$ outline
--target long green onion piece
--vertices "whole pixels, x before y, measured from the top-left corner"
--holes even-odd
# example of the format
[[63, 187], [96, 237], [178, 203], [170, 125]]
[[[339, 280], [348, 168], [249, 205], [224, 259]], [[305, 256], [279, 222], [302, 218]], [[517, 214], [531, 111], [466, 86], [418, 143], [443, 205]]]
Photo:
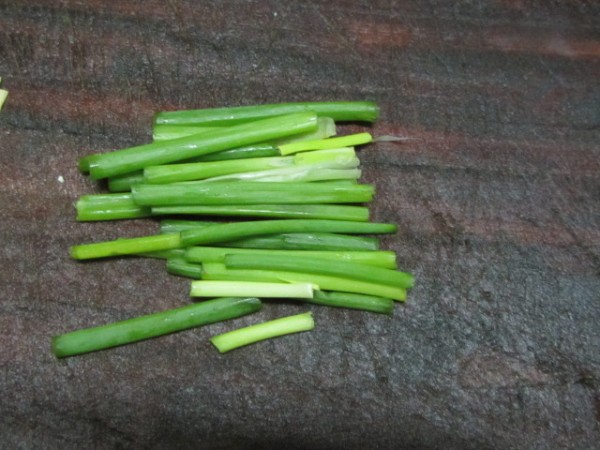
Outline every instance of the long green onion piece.
[[[153, 124], [153, 141], [159, 141], [170, 140], [190, 135], [213, 130], [220, 127], [181, 125], [175, 125]], [[279, 139], [274, 142], [277, 144], [282, 144], [297, 141], [301, 141], [323, 139], [332, 136], [336, 134], [336, 127], [333, 119], [326, 117], [318, 117], [317, 129], [313, 132], [305, 133], [292, 137]]]
[[162, 335], [239, 317], [259, 311], [262, 303], [256, 298], [222, 298], [193, 304], [178, 308], [88, 329], [84, 329], [52, 337], [52, 351], [58, 357], [65, 357], [104, 349], [131, 343]]
[[322, 290], [346, 292], [379, 296], [399, 301], [405, 301], [407, 294], [406, 289], [395, 286], [358, 280], [354, 278], [352, 274], [337, 277], [317, 274], [276, 270], [228, 269], [221, 263], [204, 263], [203, 268], [202, 279], [207, 280], [234, 281], [258, 281], [271, 282], [310, 283], [318, 286]]
[[[327, 219], [365, 222], [369, 220], [369, 211], [367, 207], [346, 205], [280, 204], [254, 204], [250, 205], [198, 205], [166, 206], [150, 207], [151, 215], [185, 215], [192, 216], [199, 215], [222, 216], [257, 217], [288, 219], [298, 218], [307, 219]], [[143, 210], [144, 207], [137, 207]]]
[[[378, 239], [374, 237], [320, 232], [313, 232], [309, 233], [274, 233], [262, 236], [255, 236], [218, 243], [218, 245], [228, 247], [303, 250], [325, 250], [370, 251], [379, 249]], [[207, 226], [219, 224], [218, 222], [174, 219], [165, 219], [160, 222], [160, 233], [178, 233], [186, 230], [202, 228]]]
[[250, 145], [201, 155], [184, 160], [188, 163], [200, 162], [221, 161], [229, 160], [248, 159], [262, 157], [281, 156], [278, 149], [275, 145], [267, 143], [259, 143]]
[[212, 183], [188, 182], [162, 185], [140, 184], [132, 186], [132, 194], [134, 202], [141, 206], [204, 205], [266, 204], [279, 204], [283, 203], [294, 204], [321, 203], [359, 203], [372, 201], [374, 193], [374, 186], [369, 184], [351, 184], [342, 186], [325, 183], [250, 182], [238, 182], [234, 183], [218, 182]]
[[287, 283], [265, 282], [243, 281], [211, 281], [201, 280], [191, 282], [191, 287], [190, 296], [195, 297], [243, 296], [250, 296], [264, 298], [313, 298], [313, 285], [309, 283]]
[[214, 247], [206, 246], [195, 246], [187, 248], [184, 257], [187, 261], [196, 263], [217, 262], [224, 262], [226, 256], [239, 254], [252, 256], [275, 255], [292, 259], [298, 256], [319, 259], [329, 259], [339, 261], [346, 261], [386, 268], [389, 269], [397, 269], [395, 252], [389, 251], [322, 251], [300, 250], [282, 250], [260, 249], [238, 248]]
[[243, 346], [272, 338], [299, 332], [314, 330], [314, 321], [312, 313], [308, 312], [292, 316], [289, 316], [231, 331], [211, 338], [210, 341], [216, 347], [221, 354]]
[[225, 256], [225, 264], [227, 268], [236, 269], [252, 269], [275, 270], [303, 272], [342, 277], [350, 277], [359, 280], [410, 289], [413, 285], [413, 277], [408, 273], [362, 264], [346, 261], [312, 258], [304, 256], [298, 256], [291, 258], [274, 254], [266, 255], [252, 255], [233, 254]]
[[251, 248], [278, 249], [297, 250], [366, 251], [377, 250], [379, 246], [378, 238], [367, 236], [360, 236], [330, 233], [276, 233], [270, 235], [251, 237], [225, 242], [217, 243], [215, 245], [238, 248]]
[[153, 120], [155, 124], [183, 125], [230, 126], [266, 118], [301, 112], [311, 111], [320, 116], [328, 117], [336, 121], [360, 121], [371, 122], [375, 121], [379, 114], [379, 108], [376, 103], [370, 102], [306, 102], [302, 103], [286, 103], [204, 109], [171, 111], [158, 113]]
[[90, 174], [94, 179], [106, 178], [131, 172], [153, 165], [164, 164], [187, 159], [204, 154], [207, 154], [305, 132], [313, 131], [317, 125], [317, 117], [313, 112], [300, 113], [274, 117], [254, 122], [216, 130], [166, 141], [161, 141], [102, 154], [97, 154], [89, 158], [88, 162]]
[[203, 245], [229, 241], [252, 236], [264, 235], [274, 233], [304, 233], [317, 232], [363, 234], [394, 233], [397, 229], [395, 224], [333, 220], [305, 219], [283, 219], [281, 220], [269, 220], [236, 222], [209, 226], [197, 229], [192, 229], [181, 232], [181, 246], [186, 247], [194, 245]]

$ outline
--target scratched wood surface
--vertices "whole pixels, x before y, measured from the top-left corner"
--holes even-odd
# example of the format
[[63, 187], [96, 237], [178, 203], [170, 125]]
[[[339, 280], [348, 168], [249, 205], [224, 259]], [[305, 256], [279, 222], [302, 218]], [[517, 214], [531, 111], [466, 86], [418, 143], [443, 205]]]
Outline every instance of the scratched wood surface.
[[[594, 1], [312, 1], [308, 2], [0, 1], [0, 75], [11, 94], [0, 116], [0, 241], [0, 447], [7, 448], [473, 448], [598, 448], [600, 429], [600, 6]], [[208, 337], [233, 327], [306, 309], [293, 304], [269, 305], [257, 316], [58, 362], [48, 350], [51, 335], [182, 305], [189, 301], [187, 281], [166, 275], [160, 261], [121, 259], [80, 264], [68, 259], [69, 245], [155, 232], [156, 224], [148, 220], [91, 224], [75, 223], [73, 204], [79, 195], [103, 190], [75, 170], [79, 156], [149, 141], [151, 117], [156, 110], [286, 101], [368, 99], [379, 101], [383, 112], [372, 133], [410, 137], [403, 144], [377, 143], [363, 150], [364, 180], [377, 185], [372, 219], [397, 223], [401, 230], [382, 244], [397, 252], [401, 266], [417, 275], [417, 285], [391, 318], [350, 311], [313, 308], [318, 325], [314, 332], [268, 342], [220, 357], [207, 342]]]

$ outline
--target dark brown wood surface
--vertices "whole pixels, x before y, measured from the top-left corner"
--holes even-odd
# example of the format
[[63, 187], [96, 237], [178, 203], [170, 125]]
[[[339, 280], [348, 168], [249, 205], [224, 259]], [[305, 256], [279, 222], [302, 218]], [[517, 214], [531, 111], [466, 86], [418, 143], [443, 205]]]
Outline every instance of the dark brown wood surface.
[[[202, 2], [162, 1], [0, 1], [0, 73], [10, 94], [0, 118], [0, 259], [0, 448], [43, 448], [598, 448], [600, 433], [600, 6], [594, 1], [253, 1]], [[269, 304], [259, 315], [111, 350], [59, 361], [49, 352], [51, 335], [187, 304], [188, 281], [165, 274], [161, 261], [130, 259], [77, 263], [68, 258], [71, 244], [153, 233], [157, 224], [146, 220], [111, 223], [75, 223], [73, 204], [79, 195], [103, 190], [77, 172], [76, 163], [81, 156], [149, 141], [151, 117], [157, 110], [288, 101], [375, 99], [383, 111], [372, 133], [410, 137], [403, 143], [377, 143], [361, 151], [365, 180], [377, 185], [372, 219], [400, 224], [400, 232], [383, 240], [385, 247], [397, 251], [400, 265], [416, 275], [417, 285], [392, 317], [313, 307], [318, 327], [312, 332], [260, 344], [221, 357], [206, 339], [226, 329], [307, 309], [293, 304]]]

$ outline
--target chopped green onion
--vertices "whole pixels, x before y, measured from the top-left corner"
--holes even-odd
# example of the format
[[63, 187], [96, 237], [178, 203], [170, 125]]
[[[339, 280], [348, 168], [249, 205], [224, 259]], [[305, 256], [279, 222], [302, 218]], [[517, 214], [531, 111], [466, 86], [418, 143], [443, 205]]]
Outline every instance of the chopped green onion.
[[280, 154], [284, 156], [299, 152], [316, 150], [333, 149], [343, 147], [354, 147], [354, 146], [368, 143], [372, 141], [372, 136], [368, 133], [360, 133], [356, 134], [326, 139], [311, 141], [297, 142], [281, 145], [279, 147]]
[[201, 155], [181, 161], [186, 163], [201, 162], [219, 161], [243, 159], [252, 159], [250, 158], [281, 156], [277, 147], [271, 144], [255, 144]]
[[284, 167], [255, 172], [239, 173], [211, 178], [203, 180], [207, 182], [242, 181], [265, 182], [307, 182], [337, 180], [358, 180], [361, 175], [361, 170], [356, 168], [350, 169], [335, 169], [324, 167], [317, 165], [306, 165], [302, 166], [296, 166]]
[[164, 234], [132, 238], [123, 238], [110, 241], [87, 244], [78, 245], [71, 247], [70, 253], [72, 258], [79, 260], [101, 258], [105, 257], [129, 255], [165, 250], [174, 249], [182, 247], [179, 233], [173, 234]]
[[264, 158], [257, 158], [234, 160], [206, 162], [164, 165], [148, 167], [144, 169], [143, 176], [144, 182], [158, 184], [197, 180], [235, 173], [256, 171], [291, 165], [295, 162], [292, 157], [266, 157]]
[[148, 207], [140, 206], [135, 203], [130, 193], [112, 193], [110, 194], [97, 194], [81, 196], [76, 203], [77, 221], [96, 221], [126, 219], [149, 217], [152, 210]]
[[224, 353], [240, 347], [268, 339], [290, 334], [314, 329], [314, 321], [311, 312], [290, 316], [231, 331], [214, 337], [210, 339], [211, 343], [217, 348], [220, 353]]
[[215, 262], [224, 262], [227, 255], [236, 255], [238, 254], [251, 256], [256, 255], [260, 256], [265, 255], [277, 255], [283, 257], [293, 258], [300, 256], [308, 258], [323, 259], [330, 259], [338, 261], [346, 261], [386, 268], [389, 269], [397, 269], [395, 252], [389, 251], [321, 251], [299, 250], [281, 250], [217, 247], [199, 246], [197, 247], [189, 247], [186, 251], [184, 257], [187, 261], [198, 263]]
[[130, 191], [132, 186], [135, 184], [144, 182], [144, 177], [142, 171], [136, 171], [134, 172], [125, 174], [112, 177], [108, 179], [108, 190], [111, 192], [126, 192]]
[[260, 310], [261, 302], [255, 298], [224, 298], [203, 302], [97, 327], [80, 330], [53, 337], [52, 342], [53, 353], [58, 357], [65, 357], [105, 349], [191, 328], [240, 317]]
[[227, 268], [236, 269], [251, 269], [276, 270], [302, 272], [341, 277], [346, 277], [350, 276], [355, 279], [375, 283], [400, 287], [405, 289], [413, 286], [413, 277], [408, 273], [346, 261], [313, 258], [304, 256], [298, 256], [291, 258], [274, 254], [266, 255], [253, 255], [231, 254], [225, 256], [225, 264]]
[[171, 111], [158, 113], [154, 119], [154, 124], [187, 125], [229, 126], [287, 114], [310, 111], [320, 116], [328, 117], [336, 121], [361, 121], [372, 122], [378, 117], [379, 108], [374, 102], [308, 102], [306, 103], [288, 103], [204, 109]]
[[360, 206], [338, 205], [322, 205], [282, 204], [262, 205], [195, 205], [151, 207], [151, 215], [201, 215], [224, 216], [242, 216], [251, 217], [286, 218], [323, 219], [355, 221], [369, 221], [369, 212], [368, 208]]
[[176, 248], [178, 249], [173, 249], [156, 251], [140, 253], [135, 256], [158, 259], [163, 259], [167, 260], [172, 259], [184, 259], [186, 249], [180, 248]]
[[190, 294], [193, 297], [248, 296], [264, 298], [312, 298], [314, 286], [309, 283], [285, 283], [265, 282], [243, 281], [209, 281], [201, 280], [192, 282]]
[[191, 220], [171, 219], [165, 219], [160, 222], [160, 234], [176, 233], [180, 233], [182, 231], [196, 228], [200, 228], [212, 225], [220, 224], [220, 222], [208, 221]]
[[395, 224], [330, 220], [308, 219], [285, 219], [281, 220], [268, 220], [228, 223], [210, 226], [197, 229], [192, 229], [181, 232], [181, 246], [209, 244], [234, 240], [247, 237], [275, 233], [303, 233], [318, 232], [364, 234], [393, 233], [398, 229]]
[[208, 183], [196, 182], [176, 183], [163, 185], [139, 184], [132, 187], [133, 200], [140, 206], [209, 205], [262, 204], [277, 204], [281, 203], [296, 204], [319, 203], [359, 203], [372, 201], [374, 193], [374, 186], [369, 184], [338, 185], [319, 183], [249, 182], [228, 183], [222, 182]]
[[[194, 126], [188, 125], [176, 125], [154, 124], [153, 129], [153, 141], [160, 141], [169, 140], [217, 129], [223, 127]], [[336, 128], [335, 123], [331, 118], [325, 117], [318, 117], [317, 129], [313, 132], [304, 133], [293, 137], [278, 139], [275, 143], [280, 144], [301, 141], [323, 139], [332, 136], [336, 134]]]
[[331, 307], [337, 307], [361, 310], [390, 315], [392, 314], [394, 305], [394, 300], [387, 298], [370, 295], [342, 292], [327, 292], [319, 290], [314, 292], [313, 298], [302, 300], [306, 302]]
[[[274, 233], [262, 236], [250, 237], [218, 243], [222, 246], [233, 247], [260, 248], [299, 250], [337, 250], [360, 251], [379, 250], [378, 239], [373, 237], [330, 233], [313, 232], [309, 233]], [[192, 220], [169, 219], [160, 221], [160, 233], [178, 233], [182, 231], [214, 225], [220, 223]]]
[[317, 125], [317, 119], [314, 113], [299, 113], [283, 116], [279, 116], [258, 121], [167, 141], [156, 142], [103, 154], [97, 154], [89, 158], [89, 168], [92, 178], [99, 179], [127, 173], [153, 165], [163, 164], [183, 160], [204, 154], [212, 153], [251, 144], [314, 130]]
[[232, 281], [239, 281], [290, 282], [311, 283], [318, 286], [323, 290], [346, 292], [373, 295], [388, 298], [399, 301], [405, 301], [407, 294], [406, 289], [394, 286], [362, 281], [354, 279], [353, 274], [348, 274], [344, 277], [336, 277], [309, 273], [268, 270], [249, 270], [227, 269], [223, 263], [204, 263], [203, 269], [202, 279], [209, 280]]
[[188, 261], [183, 258], [168, 258], [166, 264], [167, 272], [171, 274], [189, 278], [198, 279], [202, 278], [202, 266]]
[[153, 125], [152, 135], [153, 141], [163, 141], [175, 139], [195, 134], [199, 134], [210, 131], [222, 128], [223, 127], [198, 126], [166, 125]]

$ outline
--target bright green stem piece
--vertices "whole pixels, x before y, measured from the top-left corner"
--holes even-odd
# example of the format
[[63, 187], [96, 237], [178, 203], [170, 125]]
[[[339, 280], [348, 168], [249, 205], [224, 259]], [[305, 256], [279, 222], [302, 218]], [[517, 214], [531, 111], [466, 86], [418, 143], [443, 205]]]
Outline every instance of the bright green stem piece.
[[194, 215], [227, 216], [258, 217], [288, 219], [296, 218], [311, 219], [324, 219], [354, 221], [360, 221], [364, 222], [369, 220], [369, 211], [367, 207], [346, 205], [312, 205], [266, 204], [264, 205], [226, 205], [174, 206], [152, 207], [151, 211], [152, 215]]
[[187, 247], [193, 245], [202, 245], [229, 241], [247, 237], [276, 233], [308, 233], [315, 232], [338, 233], [363, 234], [394, 233], [397, 229], [395, 224], [311, 219], [286, 219], [282, 220], [266, 220], [220, 224], [202, 228], [186, 230], [181, 233], [181, 240], [182, 246]]
[[[250, 237], [221, 243], [218, 245], [229, 247], [259, 248], [300, 250], [332, 250], [365, 251], [378, 250], [379, 246], [378, 239], [374, 237], [329, 233], [311, 232], [313, 233], [278, 233], [262, 236]], [[202, 228], [220, 223], [212, 222], [189, 220], [168, 219], [160, 221], [160, 233], [178, 233], [186, 230]]]
[[372, 136], [368, 133], [359, 133], [356, 134], [320, 140], [297, 142], [281, 145], [279, 147], [280, 155], [288, 155], [299, 152], [316, 150], [333, 149], [344, 147], [354, 147], [354, 146], [368, 143], [372, 141]]
[[394, 307], [394, 300], [387, 298], [371, 295], [341, 292], [329, 292], [318, 290], [314, 294], [313, 298], [304, 300], [306, 302], [331, 307], [335, 307], [355, 309], [384, 314], [391, 315]]
[[360, 251], [378, 250], [379, 246], [378, 238], [366, 236], [359, 236], [331, 233], [322, 233], [316, 232], [314, 233], [292, 233], [284, 234], [284, 238], [285, 242], [282, 248], [286, 249], [309, 250], [337, 250]]
[[194, 297], [245, 296], [249, 296], [263, 298], [313, 298], [313, 285], [309, 283], [286, 283], [266, 282], [244, 281], [211, 281], [201, 280], [191, 282], [191, 287], [190, 296]]
[[345, 277], [337, 277], [308, 273], [268, 270], [247, 270], [227, 269], [224, 264], [218, 263], [205, 263], [203, 266], [203, 273], [202, 278], [206, 280], [237, 281], [243, 280], [252, 281], [283, 282], [290, 282], [311, 283], [318, 286], [322, 290], [346, 292], [364, 294], [378, 296], [388, 298], [399, 301], [404, 301], [407, 296], [406, 289], [393, 286], [356, 280], [350, 274]]
[[374, 102], [307, 102], [303, 103], [287, 103], [205, 109], [172, 111], [168, 112], [161, 112], [155, 115], [154, 124], [187, 125], [228, 126], [236, 124], [245, 123], [265, 118], [279, 116], [286, 114], [311, 111], [320, 116], [328, 117], [337, 122], [342, 121], [362, 121], [371, 122], [375, 121], [379, 114], [379, 108]]
[[136, 171], [134, 172], [109, 178], [108, 181], [108, 190], [111, 192], [126, 192], [130, 191], [132, 186], [135, 184], [144, 182], [143, 171]]
[[361, 175], [361, 170], [357, 168], [340, 169], [324, 167], [317, 165], [313, 165], [297, 166], [293, 166], [277, 168], [261, 171], [238, 173], [211, 178], [204, 180], [207, 182], [216, 182], [233, 181], [237, 182], [241, 181], [264, 182], [308, 182], [338, 180], [358, 180]]
[[275, 117], [258, 121], [180, 138], [168, 141], [156, 142], [103, 154], [94, 155], [89, 161], [89, 168], [92, 178], [97, 179], [106, 178], [131, 172], [154, 165], [164, 164], [187, 159], [197, 156], [275, 139], [286, 136], [312, 131], [317, 127], [317, 119], [314, 113], [307, 112]]
[[322, 251], [300, 250], [282, 250], [260, 249], [215, 247], [199, 246], [187, 248], [184, 258], [188, 261], [197, 263], [216, 262], [224, 262], [227, 255], [245, 255], [252, 256], [277, 255], [282, 257], [295, 258], [299, 256], [318, 259], [329, 259], [337, 261], [346, 261], [386, 268], [389, 269], [397, 269], [395, 252], [389, 251]]
[[109, 348], [192, 328], [239, 317], [259, 311], [262, 303], [256, 298], [222, 298], [193, 304], [178, 308], [88, 329], [84, 329], [52, 337], [52, 350], [56, 357], [66, 357]]
[[182, 231], [192, 229], [197, 229], [212, 225], [220, 224], [220, 222], [210, 221], [189, 220], [173, 219], [165, 219], [160, 222], [160, 234], [176, 233], [180, 233]]
[[163, 185], [140, 184], [132, 187], [132, 193], [135, 203], [141, 206], [224, 205], [249, 204], [279, 204], [283, 203], [292, 204], [327, 203], [360, 203], [372, 201], [374, 193], [374, 186], [369, 184], [354, 184], [341, 186], [323, 183], [252, 182], [219, 183], [188, 182]]
[[173, 257], [175, 258], [168, 258], [166, 264], [167, 272], [171, 274], [189, 278], [198, 279], [202, 278], [202, 266], [188, 261], [183, 258]]
[[[155, 124], [153, 127], [153, 141], [160, 141], [169, 140], [204, 132], [211, 131], [220, 127], [197, 126], [183, 125], [173, 125]], [[323, 139], [332, 136], [336, 134], [336, 128], [335, 123], [331, 118], [323, 117], [319, 117], [317, 128], [314, 132], [305, 133], [292, 137], [280, 139], [275, 143], [281, 144], [298, 141]]]
[[173, 249], [182, 247], [179, 233], [173, 234], [164, 234], [132, 238], [124, 238], [111, 241], [72, 246], [70, 252], [72, 258], [79, 260], [91, 259], [115, 256], [132, 255], [149, 252]]
[[126, 219], [149, 217], [152, 210], [148, 207], [140, 206], [135, 203], [130, 193], [112, 193], [110, 194], [101, 194], [87, 195], [80, 197], [76, 204], [76, 208], [77, 214], [76, 219], [79, 221], [96, 221]]
[[353, 262], [345, 261], [313, 258], [304, 256], [297, 256], [293, 258], [273, 254], [269, 255], [250, 255], [234, 254], [225, 256], [225, 264], [227, 268], [239, 269], [279, 270], [286, 271], [312, 273], [331, 276], [344, 277], [352, 277], [353, 279], [398, 287], [406, 289], [412, 287], [414, 283], [413, 276], [407, 273]]
[[203, 179], [235, 173], [256, 171], [292, 165], [295, 161], [290, 157], [268, 157], [264, 158], [255, 158], [236, 160], [175, 164], [148, 167], [144, 169], [143, 178], [146, 183], [159, 184], [178, 182]]
[[153, 141], [163, 141], [175, 139], [195, 134], [200, 134], [206, 132], [213, 131], [223, 127], [195, 126], [167, 125], [153, 125], [152, 135]]
[[136, 254], [136, 256], [144, 257], [149, 258], [169, 260], [170, 259], [184, 259], [186, 249], [180, 248], [176, 249], [164, 250], [159, 251], [147, 252]]
[[281, 318], [228, 332], [214, 337], [210, 339], [211, 343], [217, 348], [220, 353], [224, 353], [234, 349], [254, 343], [272, 338], [314, 329], [314, 321], [311, 312]]
[[231, 160], [247, 159], [263, 157], [277, 157], [281, 156], [277, 147], [271, 144], [256, 144], [202, 155], [182, 161], [187, 163], [220, 161]]

